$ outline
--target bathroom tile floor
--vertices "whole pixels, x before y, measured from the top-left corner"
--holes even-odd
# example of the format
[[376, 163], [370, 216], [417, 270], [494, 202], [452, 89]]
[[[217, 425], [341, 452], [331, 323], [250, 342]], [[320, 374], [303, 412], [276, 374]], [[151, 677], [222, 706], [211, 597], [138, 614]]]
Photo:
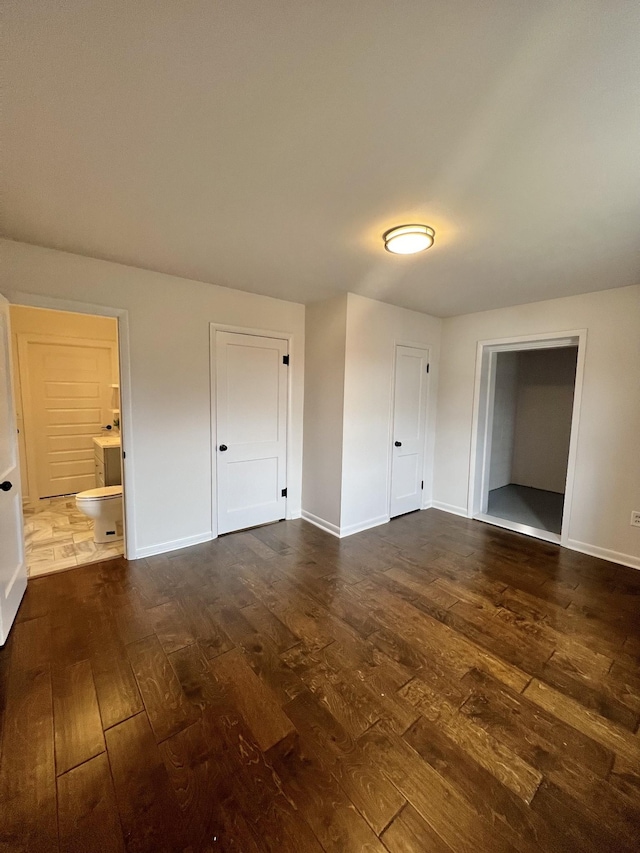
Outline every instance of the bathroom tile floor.
[[102, 545], [93, 542], [93, 521], [77, 510], [74, 495], [39, 500], [35, 502], [25, 502], [23, 507], [26, 557], [29, 578], [119, 556], [124, 553], [124, 540]]

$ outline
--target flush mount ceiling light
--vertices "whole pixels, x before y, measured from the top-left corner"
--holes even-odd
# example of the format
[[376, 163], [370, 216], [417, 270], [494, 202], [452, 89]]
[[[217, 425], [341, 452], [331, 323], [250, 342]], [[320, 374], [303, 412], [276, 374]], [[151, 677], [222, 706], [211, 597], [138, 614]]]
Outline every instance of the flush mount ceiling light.
[[429, 248], [433, 245], [435, 234], [434, 229], [430, 226], [418, 224], [409, 224], [395, 227], [386, 231], [383, 235], [386, 250], [392, 253], [405, 255], [417, 253], [425, 250]]

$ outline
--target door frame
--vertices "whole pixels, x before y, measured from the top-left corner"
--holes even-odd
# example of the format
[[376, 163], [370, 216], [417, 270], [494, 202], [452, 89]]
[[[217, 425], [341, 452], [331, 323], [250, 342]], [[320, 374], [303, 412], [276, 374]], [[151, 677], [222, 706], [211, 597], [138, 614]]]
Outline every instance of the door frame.
[[134, 462], [135, 458], [132, 423], [132, 404], [129, 315], [127, 310], [37, 294], [15, 291], [5, 294], [11, 305], [39, 308], [78, 314], [111, 317], [117, 320], [118, 358], [120, 393], [121, 437], [123, 493], [123, 533], [124, 555], [126, 559], [132, 560], [136, 559], [135, 490]]
[[37, 467], [35, 463], [35, 454], [34, 445], [29, 436], [33, 437], [34, 431], [34, 419], [31, 382], [29, 373], [27, 349], [30, 343], [39, 343], [57, 345], [69, 345], [88, 346], [109, 349], [112, 357], [117, 354], [117, 343], [110, 341], [31, 333], [18, 333], [18, 370], [22, 400], [25, 456], [27, 479], [30, 499], [39, 499], [37, 484]]
[[[419, 350], [426, 353], [429, 370], [424, 405], [425, 431], [423, 451], [423, 481], [429, 484], [429, 489], [422, 489], [420, 510], [430, 508], [432, 504], [431, 495], [431, 476], [427, 479], [426, 472], [429, 456], [428, 452], [430, 437], [429, 427], [431, 411], [431, 392], [433, 369], [431, 354], [432, 347], [423, 343], [401, 339], [396, 339], [393, 344], [393, 348], [390, 397], [389, 422], [387, 448], [388, 457], [387, 474], [387, 522], [391, 519], [393, 455], [395, 400], [397, 355], [399, 347], [407, 347]], [[433, 466], [431, 466], [430, 476], [431, 475]]]
[[[217, 399], [216, 376], [216, 332], [225, 332], [263, 337], [287, 341], [288, 351], [290, 361], [287, 380], [287, 429], [286, 446], [287, 488], [290, 489], [290, 477], [293, 461], [291, 434], [292, 436], [292, 386], [293, 370], [295, 366], [294, 353], [294, 333], [237, 326], [226, 324], [210, 323], [210, 426], [211, 440], [210, 444], [211, 462], [211, 509], [212, 539], [216, 539], [218, 535], [217, 461]], [[289, 496], [286, 501], [285, 519], [293, 519]]]
[[[568, 547], [570, 519], [573, 499], [578, 438], [586, 352], [587, 329], [560, 331], [478, 341], [476, 363], [467, 513], [470, 517]], [[578, 346], [576, 372], [562, 524], [560, 536], [515, 522], [502, 521], [486, 515], [493, 418], [493, 405], [495, 390], [496, 355], [501, 352], [512, 352], [543, 349], [560, 348], [566, 346]]]
[[[0, 473], [12, 476], [14, 490], [12, 496], [3, 500], [2, 514], [9, 519], [12, 514], [16, 529], [8, 531], [10, 540], [16, 534], [15, 539], [17, 564], [15, 568], [9, 560], [9, 576], [0, 591], [0, 649], [5, 646], [15, 621], [28, 584], [28, 569], [26, 563], [22, 498], [21, 465], [17, 427], [14, 373], [14, 357], [9, 310], [10, 304], [4, 295], [0, 295], [0, 323], [3, 327], [0, 331], [3, 338], [1, 342], [6, 372], [0, 379], [1, 390], [6, 408], [7, 422], [10, 432], [14, 432], [13, 436], [9, 435], [7, 445], [8, 467]], [[6, 506], [7, 501], [14, 506]]]

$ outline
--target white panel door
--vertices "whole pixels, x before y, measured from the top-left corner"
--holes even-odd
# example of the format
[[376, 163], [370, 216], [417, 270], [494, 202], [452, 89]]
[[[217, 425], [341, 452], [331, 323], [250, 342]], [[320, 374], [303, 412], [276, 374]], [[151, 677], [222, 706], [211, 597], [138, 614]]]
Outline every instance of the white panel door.
[[0, 295], [0, 646], [5, 643], [27, 585], [27, 574], [24, 550], [20, 474], [17, 433], [13, 399], [10, 352], [9, 310], [7, 301]]
[[420, 508], [422, 503], [422, 491], [424, 472], [424, 455], [425, 449], [428, 354], [425, 350], [404, 346], [396, 346], [396, 353], [391, 488], [390, 516], [394, 517]]
[[218, 534], [224, 533], [284, 519], [286, 510], [286, 497], [282, 494], [286, 487], [287, 400], [288, 368], [284, 362], [288, 346], [286, 340], [234, 333], [215, 332], [216, 382], [217, 486]]
[[46, 340], [21, 336], [19, 347], [23, 392], [25, 396], [25, 424], [30, 466], [34, 467], [38, 498], [75, 493], [96, 487], [93, 436], [99, 436], [104, 425], [111, 423], [112, 413], [109, 408], [112, 398], [112, 360], [115, 356], [115, 347], [109, 342], [90, 344], [85, 341], [53, 343]]

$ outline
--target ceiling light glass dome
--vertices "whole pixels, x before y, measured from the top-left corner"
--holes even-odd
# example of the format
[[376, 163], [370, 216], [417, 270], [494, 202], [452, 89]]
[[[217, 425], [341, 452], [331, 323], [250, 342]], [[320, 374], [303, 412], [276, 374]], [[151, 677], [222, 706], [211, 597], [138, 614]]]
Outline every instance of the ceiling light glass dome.
[[409, 224], [395, 227], [386, 231], [383, 235], [386, 250], [395, 254], [414, 254], [425, 250], [429, 248], [433, 245], [435, 234], [434, 229], [430, 226], [418, 224]]

